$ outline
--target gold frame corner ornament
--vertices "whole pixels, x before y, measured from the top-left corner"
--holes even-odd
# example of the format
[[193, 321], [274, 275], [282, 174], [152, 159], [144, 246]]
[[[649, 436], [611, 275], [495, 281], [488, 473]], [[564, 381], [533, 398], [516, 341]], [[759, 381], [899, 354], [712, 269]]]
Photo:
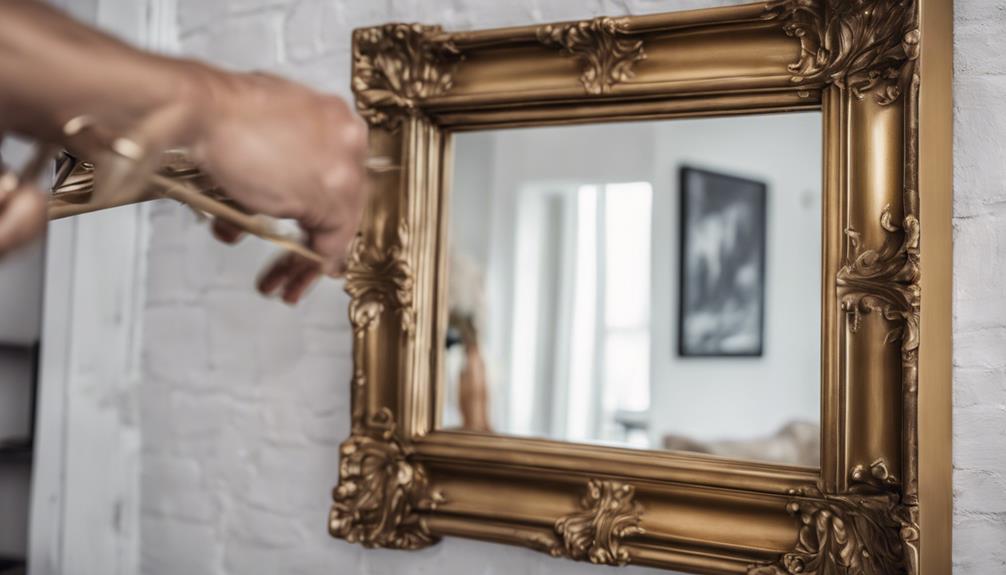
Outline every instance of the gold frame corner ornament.
[[391, 413], [385, 410], [375, 416], [371, 422], [369, 432], [352, 435], [340, 448], [340, 482], [333, 492], [333, 502], [329, 517], [329, 531], [332, 536], [370, 548], [382, 548], [414, 550], [424, 548], [440, 540], [429, 531], [422, 513], [434, 510], [446, 500], [442, 492], [430, 488], [427, 472], [422, 465], [412, 461], [413, 452], [398, 437], [395, 423]]
[[[921, 128], [945, 110], [924, 107], [925, 95], [949, 89], [949, 78], [923, 77], [923, 69], [948, 62], [949, 39], [934, 44], [927, 30], [950, 34], [945, 20], [920, 15], [939, 13], [941, 0], [768, 0], [754, 4], [693, 11], [453, 33], [436, 26], [390, 24], [357, 30], [353, 37], [353, 89], [358, 110], [371, 126], [371, 152], [401, 168], [377, 178], [359, 237], [353, 247], [346, 280], [354, 338], [351, 436], [344, 444], [329, 526], [333, 535], [371, 547], [414, 549], [433, 544], [442, 536], [462, 536], [529, 547], [552, 555], [607, 565], [637, 564], [692, 572], [761, 575], [937, 575], [925, 565], [948, 560], [950, 546], [935, 532], [949, 532], [949, 514], [932, 512], [935, 491], [919, 486], [949, 472], [949, 453], [920, 440], [919, 414], [939, 410], [921, 382], [938, 380], [943, 351], [923, 346], [934, 337], [924, 319], [934, 297], [924, 286], [949, 283], [949, 270], [926, 263], [946, 259], [921, 247], [952, 240], [946, 213], [922, 212], [934, 186], [919, 177], [922, 161], [949, 162], [950, 137], [929, 136], [926, 156], [919, 146]], [[822, 284], [822, 461], [817, 470], [438, 429], [437, 401], [442, 362], [436, 352], [446, 332], [447, 207], [454, 133], [459, 131], [603, 121], [630, 121], [820, 109], [825, 133]], [[587, 482], [582, 498], [570, 497], [569, 489]], [[950, 435], [948, 422], [926, 433]]]
[[863, 99], [868, 92], [877, 89], [876, 99], [879, 104], [887, 105], [898, 99], [912, 72], [906, 64], [918, 59], [920, 35], [918, 20], [917, 0], [772, 0], [766, 6], [766, 18], [779, 20], [787, 34], [800, 40], [801, 52], [799, 60], [789, 66], [793, 84], [825, 83], [850, 91], [857, 99]]
[[423, 99], [443, 94], [451, 89], [453, 71], [462, 54], [450, 39], [444, 39], [440, 26], [426, 26], [418, 24], [388, 24], [380, 26], [356, 29], [353, 35], [353, 69], [351, 85], [356, 98], [356, 105], [358, 113], [373, 126], [383, 126], [394, 129], [400, 125], [403, 117], [417, 112]]
[[[910, 510], [898, 504], [898, 497], [894, 494], [856, 495], [830, 495], [811, 491], [796, 495], [786, 508], [801, 525], [796, 548], [774, 563], [751, 565], [747, 575], [910, 575], [918, 572], [917, 558], [918, 528], [917, 519]], [[799, 495], [812, 495], [806, 499]]]

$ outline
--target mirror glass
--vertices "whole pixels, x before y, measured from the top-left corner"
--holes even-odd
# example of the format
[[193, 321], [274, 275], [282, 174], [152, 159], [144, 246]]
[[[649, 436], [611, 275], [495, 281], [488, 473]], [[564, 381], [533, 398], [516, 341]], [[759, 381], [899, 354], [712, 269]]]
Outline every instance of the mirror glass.
[[439, 425], [444, 428], [648, 449], [662, 449], [814, 467], [819, 466], [822, 136], [820, 112], [512, 129], [454, 134], [448, 222], [448, 275], [449, 327], [444, 348]]

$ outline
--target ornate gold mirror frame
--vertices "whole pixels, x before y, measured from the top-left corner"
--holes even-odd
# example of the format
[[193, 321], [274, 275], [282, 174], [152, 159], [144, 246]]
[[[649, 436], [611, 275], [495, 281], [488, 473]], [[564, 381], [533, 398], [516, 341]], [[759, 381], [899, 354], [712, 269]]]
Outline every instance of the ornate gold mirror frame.
[[[555, 556], [606, 564], [640, 564], [700, 573], [859, 575], [950, 573], [950, 164], [951, 1], [947, 0], [777, 0], [728, 8], [447, 34], [438, 27], [394, 24], [357, 30], [353, 38], [353, 85], [359, 111], [373, 127], [371, 154], [391, 158], [402, 170], [376, 176], [376, 189], [346, 277], [355, 347], [352, 386], [352, 435], [345, 443], [329, 522], [332, 535], [370, 547], [418, 549], [444, 536], [460, 536], [531, 547]], [[436, 399], [446, 322], [445, 245], [452, 135], [459, 131], [502, 127], [794, 111], [821, 109], [824, 123], [822, 458], [819, 470], [435, 429]]]

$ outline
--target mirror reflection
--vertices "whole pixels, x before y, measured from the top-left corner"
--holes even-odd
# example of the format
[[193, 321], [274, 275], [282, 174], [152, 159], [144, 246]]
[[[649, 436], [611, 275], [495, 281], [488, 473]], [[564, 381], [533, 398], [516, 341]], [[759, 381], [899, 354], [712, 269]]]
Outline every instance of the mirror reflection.
[[440, 398], [440, 427], [577, 442], [680, 451], [815, 467], [819, 464], [822, 121], [818, 112], [455, 133], [448, 236], [449, 321]]

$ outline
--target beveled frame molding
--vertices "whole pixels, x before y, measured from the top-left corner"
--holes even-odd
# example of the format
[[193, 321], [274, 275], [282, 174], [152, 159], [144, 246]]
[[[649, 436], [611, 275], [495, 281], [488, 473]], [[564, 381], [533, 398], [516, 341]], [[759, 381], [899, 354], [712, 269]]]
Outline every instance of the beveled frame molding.
[[[411, 549], [434, 543], [442, 536], [463, 536], [530, 547], [557, 556], [608, 564], [634, 563], [699, 573], [858, 575], [950, 573], [950, 218], [950, 75], [951, 9], [949, 0], [775, 0], [726, 8], [450, 34], [432, 26], [393, 24], [355, 31], [353, 53], [357, 109], [372, 125], [371, 154], [392, 159], [402, 170], [375, 176], [373, 197], [353, 253], [347, 285], [354, 336], [351, 437], [346, 441], [330, 521], [332, 535], [370, 546]], [[824, 175], [822, 333], [822, 458], [820, 470], [435, 429], [439, 349], [446, 328], [445, 245], [452, 133], [502, 127], [794, 111], [820, 108], [824, 123]]]

